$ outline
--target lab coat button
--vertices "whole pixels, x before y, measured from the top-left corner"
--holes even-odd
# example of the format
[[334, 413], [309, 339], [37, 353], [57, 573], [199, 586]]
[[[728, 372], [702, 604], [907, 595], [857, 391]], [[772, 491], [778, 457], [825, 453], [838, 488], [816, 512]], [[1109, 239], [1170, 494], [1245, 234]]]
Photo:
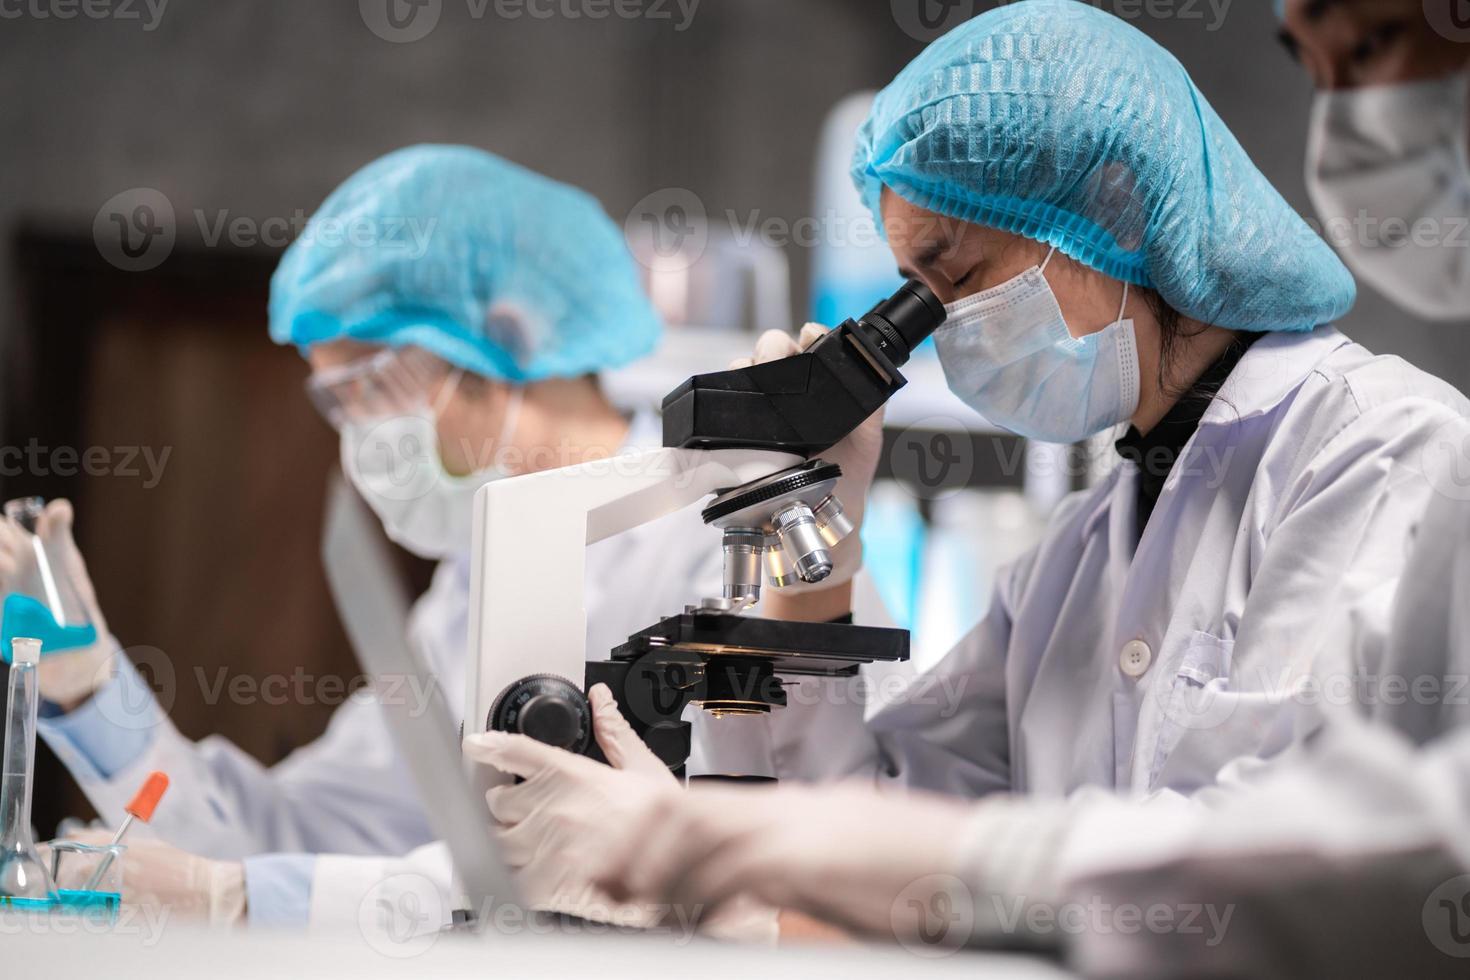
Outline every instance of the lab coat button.
[[1132, 640], [1123, 646], [1120, 657], [1120, 665], [1123, 672], [1128, 676], [1134, 678], [1142, 676], [1148, 669], [1152, 661], [1152, 652], [1148, 644], [1141, 640]]

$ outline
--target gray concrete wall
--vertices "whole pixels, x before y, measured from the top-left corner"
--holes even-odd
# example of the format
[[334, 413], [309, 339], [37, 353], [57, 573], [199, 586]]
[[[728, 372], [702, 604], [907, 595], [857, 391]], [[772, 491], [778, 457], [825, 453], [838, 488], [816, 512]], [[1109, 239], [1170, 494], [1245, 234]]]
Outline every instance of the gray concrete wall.
[[[55, 14], [67, 0], [0, 1], [0, 113], [0, 234], [24, 217], [86, 235], [98, 208], [115, 193], [139, 186], [160, 189], [183, 217], [180, 240], [190, 240], [193, 211], [263, 219], [310, 211], [345, 174], [387, 150], [415, 141], [452, 141], [481, 145], [595, 193], [619, 220], [642, 197], [664, 187], [687, 187], [713, 208], [796, 220], [810, 207], [815, 134], [827, 108], [845, 92], [885, 83], [921, 45], [898, 28], [889, 3], [874, 0], [702, 0], [684, 31], [673, 0], [670, 19], [507, 18], [470, 0], [442, 0], [442, 17], [429, 36], [412, 43], [391, 43], [373, 34], [353, 0], [169, 0], [153, 30], [144, 0], [128, 0], [141, 20], [34, 17], [36, 5]], [[1218, 23], [1206, 1], [1176, 0], [1176, 16], [1133, 21], [1175, 51], [1263, 169], [1298, 207], [1309, 210], [1301, 180], [1304, 129], [1310, 94], [1305, 78], [1277, 47], [1269, 3], [1235, 0]], [[1463, 330], [1419, 324], [1366, 291], [1346, 328], [1376, 349], [1400, 353], [1470, 386], [1470, 337]], [[793, 248], [798, 302], [803, 295], [808, 256]], [[9, 283], [0, 280], [0, 312], [10, 313]], [[1142, 5], [1127, 0], [1106, 0], [1124, 13]]]

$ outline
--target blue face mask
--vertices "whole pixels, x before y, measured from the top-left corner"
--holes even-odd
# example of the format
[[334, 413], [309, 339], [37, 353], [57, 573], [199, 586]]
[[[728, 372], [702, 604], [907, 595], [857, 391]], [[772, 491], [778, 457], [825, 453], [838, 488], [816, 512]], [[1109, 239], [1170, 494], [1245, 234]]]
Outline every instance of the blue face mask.
[[947, 305], [948, 320], [933, 335], [950, 390], [995, 425], [1029, 438], [1052, 443], [1073, 443], [1087, 438], [1128, 419], [1138, 407], [1140, 370], [1133, 321], [1121, 318], [1127, 301], [1127, 284], [1117, 320], [1102, 330], [1084, 337], [1072, 337], [1044, 271], [1055, 249], [1039, 267], [1033, 267], [1000, 285]]

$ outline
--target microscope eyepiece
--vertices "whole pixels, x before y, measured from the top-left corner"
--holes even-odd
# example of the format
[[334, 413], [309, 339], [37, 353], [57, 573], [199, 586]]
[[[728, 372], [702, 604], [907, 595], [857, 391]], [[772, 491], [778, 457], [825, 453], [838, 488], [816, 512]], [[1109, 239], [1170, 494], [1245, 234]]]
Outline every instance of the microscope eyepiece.
[[917, 280], [908, 280], [896, 293], [881, 301], [857, 321], [858, 328], [864, 330], [868, 337], [878, 345], [895, 365], [900, 367], [907, 362], [914, 348], [935, 331], [945, 320], [946, 313], [943, 305], [930, 289]]
[[663, 399], [664, 446], [701, 449], [760, 449], [787, 452], [811, 458], [836, 444], [868, 418], [907, 383], [900, 370], [915, 349], [945, 321], [946, 310], [934, 293], [917, 280], [910, 280], [859, 318], [846, 320], [798, 354], [738, 369], [693, 376]]

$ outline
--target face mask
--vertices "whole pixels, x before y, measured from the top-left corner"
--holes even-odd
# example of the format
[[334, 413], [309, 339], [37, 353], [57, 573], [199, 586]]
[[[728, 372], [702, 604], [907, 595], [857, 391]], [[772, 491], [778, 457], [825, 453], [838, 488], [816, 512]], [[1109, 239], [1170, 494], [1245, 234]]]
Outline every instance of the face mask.
[[933, 336], [950, 390], [991, 422], [1023, 436], [1045, 442], [1066, 443], [1081, 441], [1132, 416], [1139, 402], [1139, 366], [1133, 322], [1121, 318], [1128, 297], [1126, 283], [1118, 320], [1102, 330], [1084, 337], [1072, 337], [1044, 271], [1056, 249], [1051, 250], [1045, 262], [1000, 285], [947, 305], [948, 320]]
[[1470, 167], [1466, 158], [1466, 122], [1467, 74], [1457, 73], [1442, 79], [1319, 93], [1314, 103], [1308, 139], [1306, 186], [1324, 225], [1324, 234], [1359, 276], [1411, 312], [1430, 319], [1470, 319]]
[[[437, 410], [427, 404], [410, 412], [368, 423], [352, 422], [344, 427], [341, 448], [343, 469], [383, 523], [387, 536], [421, 558], [438, 559], [469, 552], [471, 546], [473, 498], [480, 487], [506, 475], [495, 463], [464, 477], [446, 473], [438, 449]], [[500, 435], [492, 447], [497, 454], [508, 444], [516, 428], [524, 390], [515, 387], [511, 393]]]

